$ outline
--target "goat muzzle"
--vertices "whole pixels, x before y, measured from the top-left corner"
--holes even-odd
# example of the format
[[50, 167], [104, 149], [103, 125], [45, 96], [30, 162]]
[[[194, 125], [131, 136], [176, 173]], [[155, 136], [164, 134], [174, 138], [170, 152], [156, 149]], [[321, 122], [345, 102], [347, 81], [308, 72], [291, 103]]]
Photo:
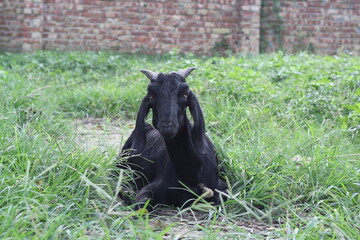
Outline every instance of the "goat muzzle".
[[157, 128], [160, 133], [164, 138], [165, 139], [171, 139], [177, 135], [179, 129], [179, 125], [176, 121], [172, 120], [164, 120], [166, 121], [162, 121], [159, 123]]
[[170, 128], [174, 125], [174, 121], [172, 120], [167, 120], [162, 122], [162, 127], [165, 128]]

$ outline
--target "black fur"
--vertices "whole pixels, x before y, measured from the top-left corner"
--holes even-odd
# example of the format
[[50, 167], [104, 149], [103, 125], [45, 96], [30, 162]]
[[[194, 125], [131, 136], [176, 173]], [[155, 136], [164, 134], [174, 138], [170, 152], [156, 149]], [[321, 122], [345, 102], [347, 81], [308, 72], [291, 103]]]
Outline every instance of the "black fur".
[[[185, 75], [181, 73], [159, 74], [145, 74], [152, 80], [148, 86], [148, 93], [144, 98], [138, 111], [135, 129], [123, 147], [120, 156], [127, 156], [127, 165], [138, 173], [138, 177], [135, 181], [136, 186], [139, 190], [136, 196], [137, 208], [143, 207], [146, 201], [150, 201], [150, 207], [159, 204], [182, 206], [204, 193], [204, 189], [198, 186], [202, 184], [213, 191], [214, 196], [205, 199], [216, 204], [220, 203], [219, 191], [225, 191], [228, 186], [219, 178], [218, 159], [213, 145], [205, 133], [205, 124], [201, 108], [196, 97], [185, 81], [185, 77], [194, 69], [190, 69]], [[153, 114], [152, 125], [145, 123], [145, 119], [151, 108]], [[195, 123], [192, 124], [185, 113], [188, 106]]]

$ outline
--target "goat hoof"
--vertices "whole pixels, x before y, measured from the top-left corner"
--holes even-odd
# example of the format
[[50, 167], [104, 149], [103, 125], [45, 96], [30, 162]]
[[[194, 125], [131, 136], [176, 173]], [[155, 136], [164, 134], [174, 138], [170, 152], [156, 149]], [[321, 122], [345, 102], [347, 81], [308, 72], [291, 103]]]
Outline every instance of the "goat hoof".
[[210, 198], [214, 196], [214, 192], [209, 188], [208, 188], [202, 183], [201, 183], [198, 185], [202, 192], [203, 198]]

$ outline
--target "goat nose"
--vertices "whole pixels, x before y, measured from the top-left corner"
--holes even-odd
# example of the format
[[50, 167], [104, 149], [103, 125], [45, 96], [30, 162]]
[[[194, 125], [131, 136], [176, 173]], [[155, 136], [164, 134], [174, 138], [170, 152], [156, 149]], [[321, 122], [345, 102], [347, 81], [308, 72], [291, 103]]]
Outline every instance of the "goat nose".
[[164, 126], [162, 127], [169, 128], [175, 123], [171, 120], [165, 120], [166, 121], [163, 121], [162, 125]]

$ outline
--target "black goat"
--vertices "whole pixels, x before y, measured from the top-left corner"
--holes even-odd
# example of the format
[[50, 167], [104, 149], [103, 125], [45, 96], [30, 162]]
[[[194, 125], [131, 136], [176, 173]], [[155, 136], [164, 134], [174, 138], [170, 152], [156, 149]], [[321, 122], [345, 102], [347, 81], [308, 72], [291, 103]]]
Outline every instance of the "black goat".
[[[218, 160], [213, 145], [205, 133], [205, 125], [201, 108], [197, 99], [184, 79], [196, 68], [192, 67], [178, 72], [172, 72], [168, 74], [156, 73], [146, 70], [141, 70], [151, 81], [148, 87], [148, 93], [143, 99], [138, 113], [135, 128], [123, 147], [120, 155], [123, 157], [127, 155], [127, 164], [134, 170], [140, 174], [135, 182], [138, 192], [136, 198], [139, 208], [143, 207], [146, 201], [150, 201], [150, 205], [163, 204], [177, 206], [182, 206], [198, 196], [202, 196], [211, 202], [220, 203], [219, 191], [225, 191], [227, 186], [219, 177]], [[153, 112], [152, 126], [144, 121], [151, 108]], [[187, 106], [193, 118], [194, 124], [191, 123], [186, 114]]]

